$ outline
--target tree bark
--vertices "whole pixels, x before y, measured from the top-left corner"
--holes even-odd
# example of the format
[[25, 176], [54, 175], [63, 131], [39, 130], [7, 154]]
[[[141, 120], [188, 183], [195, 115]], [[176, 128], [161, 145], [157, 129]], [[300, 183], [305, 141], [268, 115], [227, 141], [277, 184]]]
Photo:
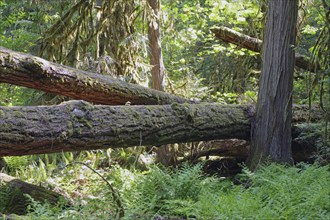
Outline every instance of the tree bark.
[[[150, 64], [152, 67], [151, 71], [152, 79], [152, 89], [161, 91], [165, 91], [165, 87], [164, 72], [165, 69], [163, 61], [162, 53], [161, 40], [159, 12], [160, 8], [160, 4], [159, 0], [147, 0], [150, 7], [151, 11], [149, 18], [148, 25], [148, 35], [150, 51]], [[157, 162], [158, 162], [166, 166], [170, 166], [175, 164], [176, 162], [175, 148], [169, 144], [164, 145], [160, 146], [156, 149], [157, 158]]]
[[[0, 107], [0, 156], [26, 155], [67, 151], [75, 151], [106, 148], [126, 147], [144, 145], [160, 145], [174, 143], [234, 138], [250, 140], [250, 118], [254, 113], [251, 107], [243, 105], [189, 104], [177, 104], [157, 106], [114, 106], [92, 105], [84, 101], [70, 101], [54, 106]], [[310, 115], [307, 107], [299, 106], [295, 110], [296, 122], [304, 120]], [[319, 110], [311, 111], [310, 119], [318, 119], [322, 117]]]
[[295, 28], [297, 16], [297, 0], [284, 1], [278, 0], [269, 0], [268, 15], [263, 54], [263, 67], [261, 77], [259, 83], [259, 89], [257, 107], [254, 128], [252, 131], [252, 145], [248, 162], [251, 169], [255, 169], [262, 161], [269, 160], [282, 163], [292, 163], [291, 134], [292, 106], [293, 80], [295, 54], [294, 56], [295, 34]]
[[47, 92], [84, 100], [97, 104], [117, 105], [124, 104], [129, 101], [132, 105], [170, 104], [174, 102], [181, 103], [190, 102], [183, 98], [162, 92], [146, 88], [138, 85], [126, 83], [118, 79], [72, 68], [50, 62], [38, 57], [26, 54], [16, 52], [0, 47], [0, 82], [8, 83], [27, 87], [40, 90]]
[[[217, 38], [227, 43], [232, 43], [243, 48], [254, 51], [255, 52], [261, 52], [262, 48], [262, 40], [255, 38], [249, 36], [236, 31], [226, 27], [215, 27], [217, 28], [212, 28], [211, 31], [215, 34], [216, 38]], [[297, 53], [295, 55], [295, 65], [298, 67], [311, 72], [315, 72], [320, 69], [320, 65], [318, 64], [313, 64], [310, 58], [306, 57]]]
[[165, 88], [164, 83], [164, 69], [165, 69], [162, 56], [161, 40], [160, 27], [159, 12], [160, 4], [159, 0], [148, 0], [148, 3], [151, 8], [151, 14], [148, 25], [148, 35], [150, 51], [150, 65], [152, 65], [151, 73], [152, 75], [152, 88], [156, 90], [163, 91], [164, 91]]
[[[1, 195], [1, 209], [5, 209], [4, 211], [11, 214], [14, 213], [20, 215], [26, 214], [27, 210], [27, 207], [30, 203], [25, 194], [27, 194], [32, 197], [36, 201], [43, 202], [47, 202], [54, 205], [62, 199], [65, 199], [62, 195], [46, 189], [42, 187], [31, 184], [28, 183], [3, 173], [0, 173], [0, 186], [1, 192], [7, 192], [7, 195]], [[68, 204], [70, 203], [68, 200]]]

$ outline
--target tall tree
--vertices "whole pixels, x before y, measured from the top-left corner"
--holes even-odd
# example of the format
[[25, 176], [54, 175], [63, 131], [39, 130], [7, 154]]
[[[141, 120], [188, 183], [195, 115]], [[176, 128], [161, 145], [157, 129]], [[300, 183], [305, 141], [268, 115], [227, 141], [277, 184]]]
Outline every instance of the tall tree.
[[[164, 69], [165, 69], [163, 61], [162, 52], [161, 42], [160, 25], [160, 4], [159, 0], [148, 0], [148, 5], [150, 6], [151, 12], [149, 17], [148, 26], [148, 35], [150, 51], [150, 64], [152, 67], [151, 71], [152, 79], [152, 88], [156, 90], [165, 91], [164, 78]], [[157, 148], [156, 153], [157, 151], [157, 158], [158, 162], [167, 166], [175, 164], [176, 162], [175, 148], [169, 144], [163, 145]]]
[[150, 50], [150, 63], [152, 66], [151, 72], [152, 76], [152, 88], [157, 90], [164, 91], [164, 65], [162, 55], [161, 41], [160, 28], [160, 21], [159, 16], [160, 4], [159, 0], [148, 0], [148, 3], [151, 9], [151, 15], [148, 24], [148, 35]]
[[294, 48], [295, 42], [295, 28], [297, 17], [297, 0], [269, 0], [263, 55], [263, 65], [261, 77], [259, 83], [259, 90], [256, 117], [252, 137], [252, 145], [248, 162], [249, 166], [253, 169], [261, 162], [267, 160], [283, 163], [292, 163], [291, 136], [292, 104], [293, 82], [293, 78], [295, 58]]

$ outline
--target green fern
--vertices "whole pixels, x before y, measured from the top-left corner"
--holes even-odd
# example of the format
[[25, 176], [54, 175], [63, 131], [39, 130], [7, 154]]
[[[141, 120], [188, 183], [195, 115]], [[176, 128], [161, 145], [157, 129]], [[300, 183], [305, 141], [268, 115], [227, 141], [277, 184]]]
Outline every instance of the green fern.
[[15, 174], [16, 171], [21, 169], [27, 166], [30, 161], [29, 158], [29, 156], [12, 156], [8, 157], [4, 157], [4, 159], [6, 163], [7, 168], [9, 169], [11, 174]]
[[130, 218], [137, 215], [141, 218], [149, 218], [159, 216], [175, 216], [186, 217], [193, 216], [200, 195], [204, 188], [213, 189], [212, 184], [216, 182], [216, 179], [209, 177], [202, 176], [202, 163], [194, 166], [185, 165], [181, 168], [177, 170], [171, 170], [167, 168], [155, 166], [151, 167], [150, 172], [144, 175], [140, 175], [133, 184], [132, 188], [124, 193], [124, 197], [126, 197], [126, 204], [132, 214], [127, 217]]

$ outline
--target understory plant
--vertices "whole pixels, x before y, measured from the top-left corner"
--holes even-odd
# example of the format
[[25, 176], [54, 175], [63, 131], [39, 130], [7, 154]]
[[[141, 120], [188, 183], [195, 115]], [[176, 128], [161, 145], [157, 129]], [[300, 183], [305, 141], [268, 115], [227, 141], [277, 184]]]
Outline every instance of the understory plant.
[[150, 172], [135, 179], [133, 186], [122, 195], [126, 198], [126, 206], [128, 210], [126, 212], [127, 219], [134, 217], [149, 219], [159, 216], [174, 217], [193, 219], [310, 219], [330, 219], [330, 184], [328, 180], [330, 179], [329, 166], [319, 167], [315, 165], [300, 164], [295, 167], [287, 167], [283, 165], [272, 164], [263, 166], [255, 173], [250, 172], [245, 168], [243, 173], [238, 178], [246, 184], [235, 184], [230, 180], [221, 180], [215, 177], [204, 176], [202, 170], [202, 164], [192, 166], [185, 165], [180, 169], [175, 171], [161, 168], [156, 166], [151, 168]]
[[[161, 166], [151, 165], [147, 171], [141, 171], [134, 169], [126, 169], [119, 166], [114, 166], [110, 168], [94, 168], [105, 179], [101, 178], [89, 169], [85, 169], [84, 166], [75, 166], [62, 170], [54, 170], [47, 185], [67, 194], [73, 201], [73, 206], [59, 205], [55, 207], [34, 201], [30, 206], [28, 215], [21, 218], [34, 219], [118, 219], [117, 207], [110, 189], [104, 179], [108, 181], [119, 194], [125, 215], [120, 219], [323, 219], [330, 219], [330, 178], [329, 165], [324, 166], [303, 164], [299, 164], [293, 167], [275, 164], [262, 165], [255, 173], [244, 167], [242, 173], [231, 179], [208, 175], [203, 172], [203, 164], [192, 165], [186, 164], [176, 169], [165, 168]], [[35, 173], [41, 168], [36, 167]]]

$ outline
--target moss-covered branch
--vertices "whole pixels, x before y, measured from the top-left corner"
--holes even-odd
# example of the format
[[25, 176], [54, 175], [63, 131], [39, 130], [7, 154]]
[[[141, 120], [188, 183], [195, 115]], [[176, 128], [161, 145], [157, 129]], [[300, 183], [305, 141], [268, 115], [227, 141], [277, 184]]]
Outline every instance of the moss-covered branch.
[[87, 101], [98, 104], [104, 104], [111, 105], [124, 104], [129, 101], [132, 105], [170, 104], [174, 102], [181, 103], [190, 102], [183, 98], [162, 92], [146, 88], [142, 86], [127, 83], [109, 76], [105, 76], [76, 69], [50, 62], [38, 57], [22, 53], [15, 52], [0, 46], [0, 82], [23, 86], [47, 92], [66, 96]]
[[[262, 40], [255, 38], [249, 36], [241, 33], [229, 28], [225, 27], [215, 27], [217, 28], [212, 28], [211, 31], [215, 34], [216, 38], [217, 38], [227, 43], [231, 43], [255, 52], [261, 52], [262, 46]], [[295, 63], [297, 67], [313, 72], [320, 69], [320, 66], [318, 65], [313, 64], [309, 58], [300, 54], [296, 53], [295, 58]]]

